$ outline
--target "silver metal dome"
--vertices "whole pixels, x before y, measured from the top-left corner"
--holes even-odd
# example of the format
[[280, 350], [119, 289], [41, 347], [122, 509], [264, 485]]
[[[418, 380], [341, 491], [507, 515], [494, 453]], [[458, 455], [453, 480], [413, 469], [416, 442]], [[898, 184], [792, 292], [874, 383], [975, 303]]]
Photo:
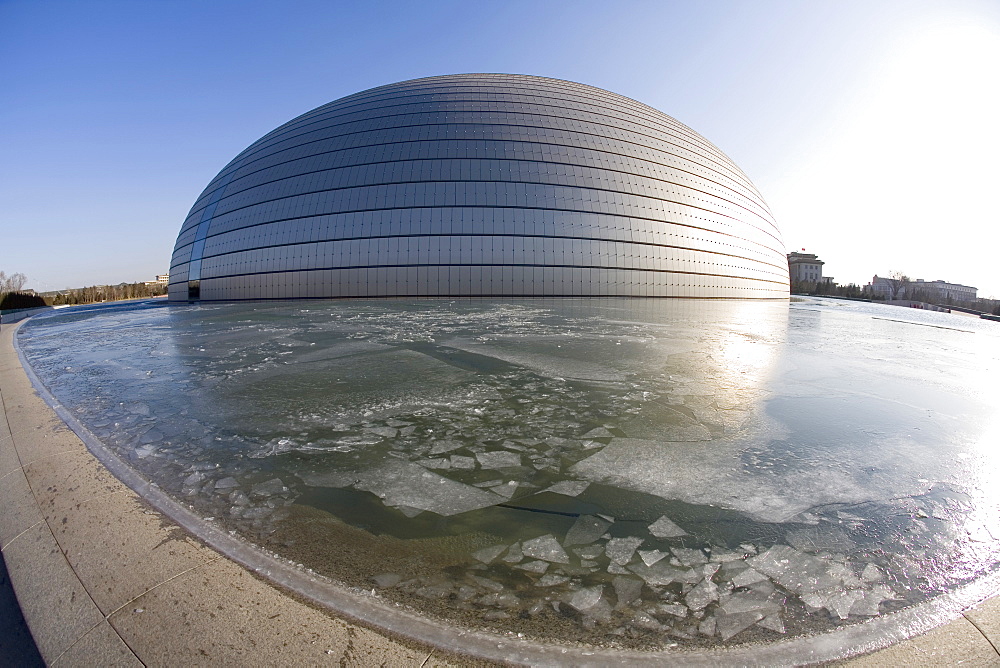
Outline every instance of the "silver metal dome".
[[717, 148], [677, 120], [629, 98], [578, 83], [524, 75], [468, 74], [425, 78], [378, 87], [331, 102], [284, 124], [247, 148], [216, 176], [194, 204], [178, 235], [170, 270], [170, 300], [214, 300], [401, 296], [637, 296], [731, 298], [788, 298], [788, 272], [783, 241], [765, 202], [744, 173]]

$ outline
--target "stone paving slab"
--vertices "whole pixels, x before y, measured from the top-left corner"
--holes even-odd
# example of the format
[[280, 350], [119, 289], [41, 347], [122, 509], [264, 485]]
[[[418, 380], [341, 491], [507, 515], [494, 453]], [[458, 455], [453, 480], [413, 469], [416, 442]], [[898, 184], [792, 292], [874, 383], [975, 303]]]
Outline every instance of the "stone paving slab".
[[[94, 458], [76, 436], [35, 393], [17, 359], [11, 343], [12, 328], [5, 326], [0, 334], [0, 505], [0, 541], [22, 609], [45, 661], [54, 665], [151, 665], [387, 665], [396, 666], [485, 665], [354, 623], [299, 601], [198, 542], [124, 486]], [[1000, 599], [993, 599], [967, 610], [965, 617], [870, 655], [837, 663], [862, 666], [937, 665], [1000, 665]]]
[[46, 523], [40, 522], [21, 534], [3, 548], [3, 555], [20, 604], [39, 651], [46, 663], [51, 664], [91, 629], [104, 621], [104, 616], [90, 597], [84, 585], [69, 566]]
[[49, 663], [60, 668], [91, 668], [95, 666], [110, 667], [140, 667], [144, 665], [106, 620], [102, 620], [99, 624], [81, 637], [55, 661]]

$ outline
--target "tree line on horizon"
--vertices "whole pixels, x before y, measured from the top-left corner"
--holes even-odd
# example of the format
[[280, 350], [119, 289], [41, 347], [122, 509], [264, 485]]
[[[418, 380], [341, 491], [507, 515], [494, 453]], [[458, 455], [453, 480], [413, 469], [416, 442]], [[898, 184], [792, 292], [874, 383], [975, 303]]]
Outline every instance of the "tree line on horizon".
[[32, 290], [25, 290], [24, 286], [27, 282], [27, 277], [21, 273], [15, 273], [8, 276], [4, 271], [0, 271], [0, 309], [9, 310], [50, 306], [86, 304], [100, 302], [156, 297], [167, 293], [167, 285], [162, 283], [147, 284], [143, 282], [131, 283], [122, 283], [115, 285], [99, 285], [48, 292], [39, 294]]

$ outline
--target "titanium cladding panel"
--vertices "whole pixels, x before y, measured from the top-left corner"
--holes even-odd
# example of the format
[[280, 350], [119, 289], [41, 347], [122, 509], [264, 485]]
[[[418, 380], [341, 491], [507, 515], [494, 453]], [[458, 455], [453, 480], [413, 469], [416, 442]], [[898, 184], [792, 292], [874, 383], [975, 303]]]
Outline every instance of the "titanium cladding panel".
[[215, 177], [194, 204], [178, 235], [170, 267], [170, 300], [215, 300], [402, 296], [641, 296], [731, 298], [787, 298], [789, 291], [784, 245], [769, 209], [747, 176], [717, 148], [677, 120], [629, 98], [582, 84], [524, 75], [468, 74], [425, 78], [373, 88], [329, 103], [286, 123], [248, 147]]

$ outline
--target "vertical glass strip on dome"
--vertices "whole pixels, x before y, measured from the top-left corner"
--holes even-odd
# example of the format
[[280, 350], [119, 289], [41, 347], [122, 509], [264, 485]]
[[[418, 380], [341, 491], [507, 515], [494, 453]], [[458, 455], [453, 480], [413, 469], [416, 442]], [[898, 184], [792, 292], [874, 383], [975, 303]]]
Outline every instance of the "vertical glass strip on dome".
[[302, 115], [259, 139], [222, 170], [199, 197], [180, 230], [171, 263], [170, 300], [210, 300], [405, 296], [643, 296], [733, 298], [787, 298], [788, 274], [783, 242], [769, 209], [747, 176], [718, 149], [675, 119], [636, 101], [587, 85], [524, 75], [470, 74], [426, 78], [383, 86], [342, 98]]

